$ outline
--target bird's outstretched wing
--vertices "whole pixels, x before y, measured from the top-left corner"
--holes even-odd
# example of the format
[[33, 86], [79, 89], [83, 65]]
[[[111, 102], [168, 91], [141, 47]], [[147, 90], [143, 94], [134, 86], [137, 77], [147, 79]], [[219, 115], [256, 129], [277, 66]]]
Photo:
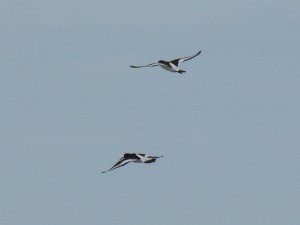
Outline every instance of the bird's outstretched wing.
[[124, 166], [130, 162], [134, 160], [129, 159], [125, 159], [123, 156], [115, 165], [108, 170], [104, 171], [102, 171], [102, 173], [106, 173], [107, 172], [118, 168]]
[[149, 67], [160, 66], [160, 64], [158, 63], [152, 63], [150, 64], [139, 66], [130, 65], [131, 68], [136, 68]]
[[170, 62], [175, 65], [177, 66], [181, 63], [185, 61], [189, 60], [197, 56], [202, 52], [200, 51], [195, 54], [191, 56], [181, 58], [175, 59], [171, 61]]

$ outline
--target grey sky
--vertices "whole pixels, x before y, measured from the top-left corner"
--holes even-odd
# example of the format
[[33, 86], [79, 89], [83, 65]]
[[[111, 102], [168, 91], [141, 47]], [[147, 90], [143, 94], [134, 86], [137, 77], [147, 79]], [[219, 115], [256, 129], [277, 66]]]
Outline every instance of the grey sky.
[[[300, 59], [299, 1], [191, 1], [180, 1], [11, 1], [0, 2], [0, 179], [0, 225], [114, 225], [119, 224], [142, 225], [162, 224], [249, 225], [298, 225], [300, 220], [300, 137]], [[182, 76], [157, 68], [130, 69], [129, 64], [143, 64], [190, 55], [200, 50], [202, 54], [180, 66], [188, 72]], [[105, 174], [99, 172], [112, 166], [126, 151], [165, 156], [154, 164], [145, 165], [133, 164]]]

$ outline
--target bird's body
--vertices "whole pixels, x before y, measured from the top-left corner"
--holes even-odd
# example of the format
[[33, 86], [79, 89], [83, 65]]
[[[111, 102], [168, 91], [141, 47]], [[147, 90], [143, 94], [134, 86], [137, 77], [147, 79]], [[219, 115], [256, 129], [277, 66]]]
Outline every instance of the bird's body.
[[145, 65], [139, 66], [135, 66], [131, 65], [130, 67], [132, 68], [136, 68], [149, 67], [159, 66], [162, 68], [171, 72], [176, 72], [181, 74], [187, 71], [182, 70], [179, 68], [178, 67], [179, 64], [183, 62], [191, 59], [197, 56], [202, 52], [200, 51], [194, 55], [186, 57], [176, 59], [169, 61], [164, 60], [160, 60], [156, 63], [153, 63]]
[[156, 159], [161, 157], [163, 156], [150, 156], [145, 154], [129, 153], [125, 153], [123, 157], [112, 167], [108, 170], [107, 171], [103, 171], [102, 173], [106, 173], [107, 172], [123, 166], [124, 166], [130, 162], [139, 163], [152, 163], [156, 161]]

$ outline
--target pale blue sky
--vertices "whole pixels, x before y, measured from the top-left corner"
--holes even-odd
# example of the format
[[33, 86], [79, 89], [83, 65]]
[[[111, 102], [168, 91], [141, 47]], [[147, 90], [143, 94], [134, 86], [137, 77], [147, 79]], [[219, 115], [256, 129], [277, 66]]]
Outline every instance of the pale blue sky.
[[[222, 1], [132, 1], [69, 1], [20, 1], [9, 0], [0, 2], [0, 180], [0, 225], [151, 225], [155, 224], [190, 225], [298, 225], [300, 220], [300, 62], [299, 1], [236, 0]], [[150, 63], [162, 59], [171, 59], [196, 53], [200, 49], [203, 54], [180, 66], [188, 72], [181, 76], [158, 68], [131, 69], [128, 65]], [[133, 164], [106, 174], [98, 172], [111, 167], [126, 152], [137, 152], [165, 156], [155, 163], [147, 165]]]

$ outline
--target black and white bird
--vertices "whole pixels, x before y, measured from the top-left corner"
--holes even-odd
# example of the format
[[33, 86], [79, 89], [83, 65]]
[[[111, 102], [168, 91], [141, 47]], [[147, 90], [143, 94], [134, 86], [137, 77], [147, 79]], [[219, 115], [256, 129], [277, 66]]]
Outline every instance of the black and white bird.
[[170, 61], [162, 60], [160, 60], [156, 63], [152, 63], [145, 65], [140, 66], [136, 66], [130, 65], [131, 68], [136, 68], [149, 67], [160, 66], [164, 69], [172, 72], [176, 72], [181, 74], [187, 71], [182, 70], [179, 68], [178, 67], [179, 64], [186, 61], [191, 59], [197, 56], [202, 52], [200, 51], [195, 54], [191, 56], [180, 58], [175, 59]]
[[103, 171], [102, 173], [106, 173], [107, 172], [118, 168], [124, 166], [129, 163], [131, 162], [140, 163], [151, 163], [155, 162], [157, 158], [164, 157], [162, 156], [150, 156], [145, 154], [129, 153], [125, 153], [123, 157], [112, 167], [108, 170], [107, 171]]

